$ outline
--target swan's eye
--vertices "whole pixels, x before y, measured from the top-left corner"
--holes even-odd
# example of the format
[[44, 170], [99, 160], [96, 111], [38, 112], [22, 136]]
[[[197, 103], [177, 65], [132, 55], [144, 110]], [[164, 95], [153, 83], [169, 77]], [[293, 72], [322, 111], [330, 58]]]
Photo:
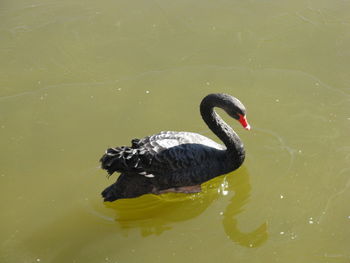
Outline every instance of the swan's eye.
[[237, 114], [239, 115], [239, 120], [238, 120], [245, 129], [250, 130], [251, 128], [248, 122], [247, 121], [246, 116], [241, 114]]

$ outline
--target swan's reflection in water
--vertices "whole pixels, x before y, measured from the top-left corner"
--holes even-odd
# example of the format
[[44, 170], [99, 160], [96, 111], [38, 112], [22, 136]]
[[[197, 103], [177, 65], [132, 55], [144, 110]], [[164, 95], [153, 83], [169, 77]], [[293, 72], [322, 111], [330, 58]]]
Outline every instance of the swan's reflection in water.
[[257, 247], [261, 245], [266, 241], [268, 236], [266, 223], [262, 223], [258, 228], [248, 233], [244, 233], [239, 230], [236, 216], [244, 210], [244, 206], [249, 200], [251, 189], [248, 172], [243, 166], [240, 170], [227, 175], [218, 177], [202, 185], [202, 192], [195, 194], [186, 194], [170, 193], [159, 196], [151, 195], [146, 195], [138, 198], [119, 200], [112, 203], [106, 202], [105, 205], [116, 211], [116, 220], [127, 236], [128, 229], [139, 228], [141, 232], [142, 236], [158, 235], [167, 230], [171, 229], [173, 223], [186, 220], [197, 217], [208, 208], [213, 201], [222, 197], [222, 195], [234, 194], [222, 214], [223, 219], [222, 221], [225, 232], [232, 241], [240, 245], [247, 247]]
[[229, 237], [232, 241], [246, 247], [257, 247], [261, 245], [266, 241], [268, 237], [267, 226], [266, 222], [262, 224], [256, 229], [253, 231], [246, 233], [241, 232], [238, 228], [238, 223], [235, 217], [244, 210], [244, 206], [249, 200], [251, 189], [248, 173], [242, 169], [241, 172], [236, 175], [230, 175], [228, 176], [231, 182], [229, 185], [229, 189], [235, 193], [229, 202], [225, 210], [223, 220], [223, 225], [225, 232]]
[[[192, 219], [200, 215], [216, 200], [221, 204], [228, 201], [225, 197], [232, 196], [226, 207], [222, 206], [220, 218], [222, 218], [223, 229], [230, 240], [244, 247], [258, 247], [266, 241], [268, 236], [266, 223], [262, 223], [258, 228], [247, 233], [240, 231], [237, 216], [245, 210], [245, 206], [249, 201], [251, 189], [248, 172], [242, 166], [238, 171], [228, 175], [219, 177], [203, 185], [203, 192], [196, 194], [167, 194], [160, 196], [149, 195], [138, 198], [125, 200], [119, 200], [113, 203], [105, 203], [112, 215], [106, 215], [106, 211], [101, 211], [101, 200], [96, 198], [96, 204], [90, 203], [86, 207], [83, 214], [76, 210], [62, 215], [49, 224], [44, 225], [35, 232], [24, 238], [18, 245], [17, 249], [25, 254], [38, 255], [47, 251], [51, 252], [46, 255], [50, 262], [58, 263], [67, 261], [67, 258], [73, 258], [78, 257], [82, 251], [87, 250], [105, 243], [108, 238], [117, 234], [128, 236], [129, 230], [140, 229], [142, 236], [159, 235], [172, 228], [178, 222]], [[220, 224], [214, 227], [220, 229]], [[54, 246], [55, 252], [51, 250]]]

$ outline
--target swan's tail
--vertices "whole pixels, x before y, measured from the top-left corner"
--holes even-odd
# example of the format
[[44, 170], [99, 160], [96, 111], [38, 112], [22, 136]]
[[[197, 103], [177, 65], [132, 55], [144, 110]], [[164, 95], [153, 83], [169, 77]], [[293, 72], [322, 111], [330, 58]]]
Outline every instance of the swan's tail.
[[128, 147], [123, 146], [121, 147], [111, 148], [107, 149], [105, 153], [100, 160], [101, 164], [101, 168], [107, 170], [108, 174], [111, 175], [115, 172], [126, 172], [124, 173], [132, 172], [136, 172], [139, 170], [138, 167], [139, 162], [140, 162], [138, 150]]

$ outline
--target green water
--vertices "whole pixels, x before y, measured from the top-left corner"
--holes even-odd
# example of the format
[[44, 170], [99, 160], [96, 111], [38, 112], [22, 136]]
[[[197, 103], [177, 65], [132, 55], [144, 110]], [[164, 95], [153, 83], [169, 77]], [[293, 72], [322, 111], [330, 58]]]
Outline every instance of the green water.
[[[350, 263], [350, 167], [350, 88], [350, 2], [337, 0], [197, 1], [130, 1], [4, 0], [0, 5], [0, 208], [0, 262], [85, 262], [221, 262]], [[128, 144], [132, 138], [142, 137], [164, 130], [193, 131], [216, 139], [200, 118], [198, 107], [201, 99], [210, 92], [226, 92], [238, 97], [246, 106], [252, 130], [248, 132], [219, 112], [238, 132], [245, 144], [247, 155], [245, 163], [239, 170], [206, 183], [202, 193], [189, 195], [177, 194], [150, 196], [104, 204], [99, 193], [117, 177], [106, 178], [106, 173], [98, 168], [98, 160], [107, 147]]]

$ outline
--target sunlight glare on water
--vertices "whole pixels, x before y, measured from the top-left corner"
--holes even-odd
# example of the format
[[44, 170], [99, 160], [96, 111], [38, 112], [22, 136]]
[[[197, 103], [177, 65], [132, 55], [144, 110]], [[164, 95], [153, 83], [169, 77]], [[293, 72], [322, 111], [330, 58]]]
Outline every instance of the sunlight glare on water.
[[[199, 262], [284, 262], [327, 262], [348, 263], [350, 259], [350, 209], [348, 203], [350, 196], [350, 143], [349, 139], [350, 117], [350, 52], [350, 2], [337, 0], [285, 1], [122, 1], [65, 1], [20, 0], [2, 2], [0, 12], [0, 131], [1, 135], [0, 200], [2, 210], [0, 218], [0, 262]], [[202, 97], [211, 92], [224, 92], [234, 95], [245, 104], [252, 130], [248, 132], [240, 127], [222, 111], [218, 111], [227, 122], [233, 126], [244, 142], [247, 154], [245, 164], [238, 170], [205, 183], [201, 194], [181, 194], [147, 195], [134, 199], [103, 203], [100, 192], [117, 178], [114, 174], [109, 180], [97, 162], [108, 146], [130, 145], [130, 140], [166, 130], [198, 132], [219, 142], [201, 119], [198, 107]]]

